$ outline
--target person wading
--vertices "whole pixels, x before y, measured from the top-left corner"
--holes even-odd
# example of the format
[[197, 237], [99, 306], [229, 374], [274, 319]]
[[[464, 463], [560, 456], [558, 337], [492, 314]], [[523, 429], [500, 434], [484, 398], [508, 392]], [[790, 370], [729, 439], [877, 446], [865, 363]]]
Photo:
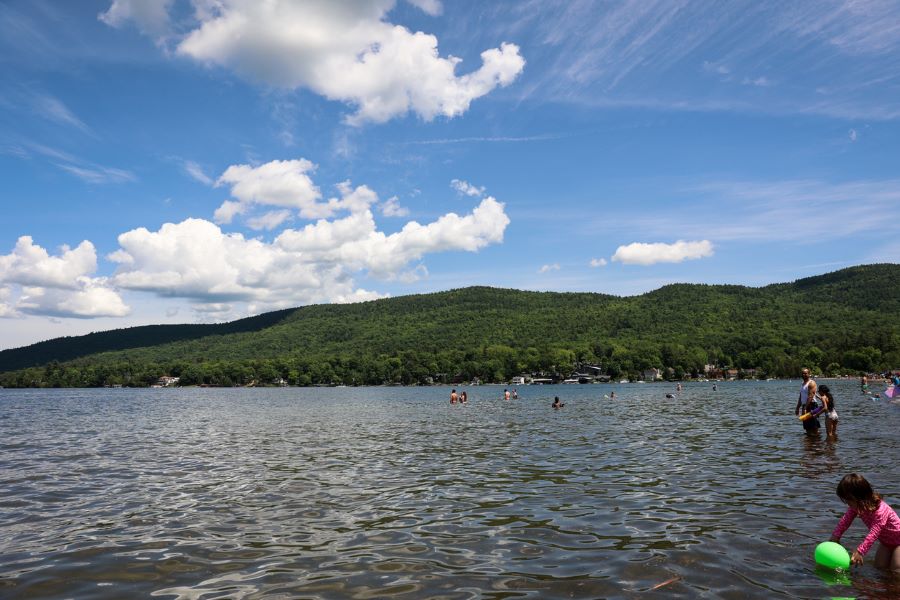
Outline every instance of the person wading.
[[[815, 401], [817, 385], [815, 381], [811, 378], [809, 368], [804, 368], [801, 372], [803, 383], [801, 387], [795, 413], [798, 416], [812, 411], [815, 407], [816, 399]], [[804, 429], [807, 433], [815, 433], [820, 429], [821, 425], [817, 417], [812, 417], [802, 421]]]

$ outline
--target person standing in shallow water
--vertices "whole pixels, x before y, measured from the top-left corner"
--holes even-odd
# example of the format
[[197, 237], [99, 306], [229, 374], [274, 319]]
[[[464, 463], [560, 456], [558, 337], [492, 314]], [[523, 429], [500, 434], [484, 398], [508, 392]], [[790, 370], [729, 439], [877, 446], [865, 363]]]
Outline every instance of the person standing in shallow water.
[[[804, 367], [801, 372], [801, 376], [803, 380], [795, 410], [795, 415], [799, 416], [813, 410], [816, 406], [816, 395], [817, 385], [810, 375], [810, 370]], [[811, 417], [802, 422], [804, 429], [807, 433], [817, 433], [821, 426], [818, 417]]]
[[836, 437], [836, 431], [838, 423], [838, 414], [835, 408], [835, 401], [832, 393], [827, 385], [823, 385], [819, 387], [819, 396], [824, 406], [826, 435], [830, 438]]
[[455, 404], [457, 403], [458, 397], [457, 393], [455, 389], [452, 389], [450, 396], [450, 402], [451, 404]]

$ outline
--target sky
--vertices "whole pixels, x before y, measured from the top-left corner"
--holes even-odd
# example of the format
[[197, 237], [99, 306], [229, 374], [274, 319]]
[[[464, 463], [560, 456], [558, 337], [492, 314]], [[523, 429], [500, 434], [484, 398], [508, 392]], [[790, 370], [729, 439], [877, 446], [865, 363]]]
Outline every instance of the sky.
[[48, 339], [145, 324], [216, 322], [307, 304], [361, 301], [480, 285], [528, 290], [581, 291], [633, 296], [675, 282], [764, 286], [863, 264], [900, 262], [900, 4], [892, 0], [822, 0], [798, 2], [755, 0], [294, 0], [7, 0], [0, 10], [0, 350]]

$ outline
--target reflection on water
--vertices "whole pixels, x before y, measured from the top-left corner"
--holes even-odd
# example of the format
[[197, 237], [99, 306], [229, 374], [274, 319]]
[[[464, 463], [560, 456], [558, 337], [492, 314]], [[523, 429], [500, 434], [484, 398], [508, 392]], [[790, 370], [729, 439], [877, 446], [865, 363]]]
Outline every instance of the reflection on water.
[[[497, 386], [468, 387], [470, 404], [450, 406], [445, 388], [49, 390], [0, 391], [0, 597], [323, 598], [638, 598], [655, 589], [667, 597], [744, 598], [750, 596], [898, 598], [900, 578], [872, 568], [871, 561], [845, 578], [820, 576], [811, 560], [815, 544], [828, 538], [843, 509], [833, 490], [843, 473], [863, 472], [892, 505], [900, 508], [900, 407], [864, 398], [853, 381], [833, 383], [841, 417], [838, 440], [806, 436], [793, 414], [799, 382], [736, 382], [686, 385], [674, 400], [664, 398], [675, 387], [667, 384], [519, 387], [520, 399], [505, 403]], [[866, 531], [855, 523], [843, 541], [854, 548]], [[561, 411], [549, 409], [555, 394], [567, 404]]]

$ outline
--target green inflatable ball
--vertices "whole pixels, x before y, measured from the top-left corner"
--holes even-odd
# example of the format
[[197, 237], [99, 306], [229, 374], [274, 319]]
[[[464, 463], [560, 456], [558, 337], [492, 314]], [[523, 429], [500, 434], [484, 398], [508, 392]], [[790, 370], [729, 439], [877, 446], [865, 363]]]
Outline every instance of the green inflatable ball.
[[850, 555], [844, 547], [837, 543], [828, 541], [821, 543], [816, 547], [814, 555], [817, 564], [830, 569], [849, 569], [850, 565]]

